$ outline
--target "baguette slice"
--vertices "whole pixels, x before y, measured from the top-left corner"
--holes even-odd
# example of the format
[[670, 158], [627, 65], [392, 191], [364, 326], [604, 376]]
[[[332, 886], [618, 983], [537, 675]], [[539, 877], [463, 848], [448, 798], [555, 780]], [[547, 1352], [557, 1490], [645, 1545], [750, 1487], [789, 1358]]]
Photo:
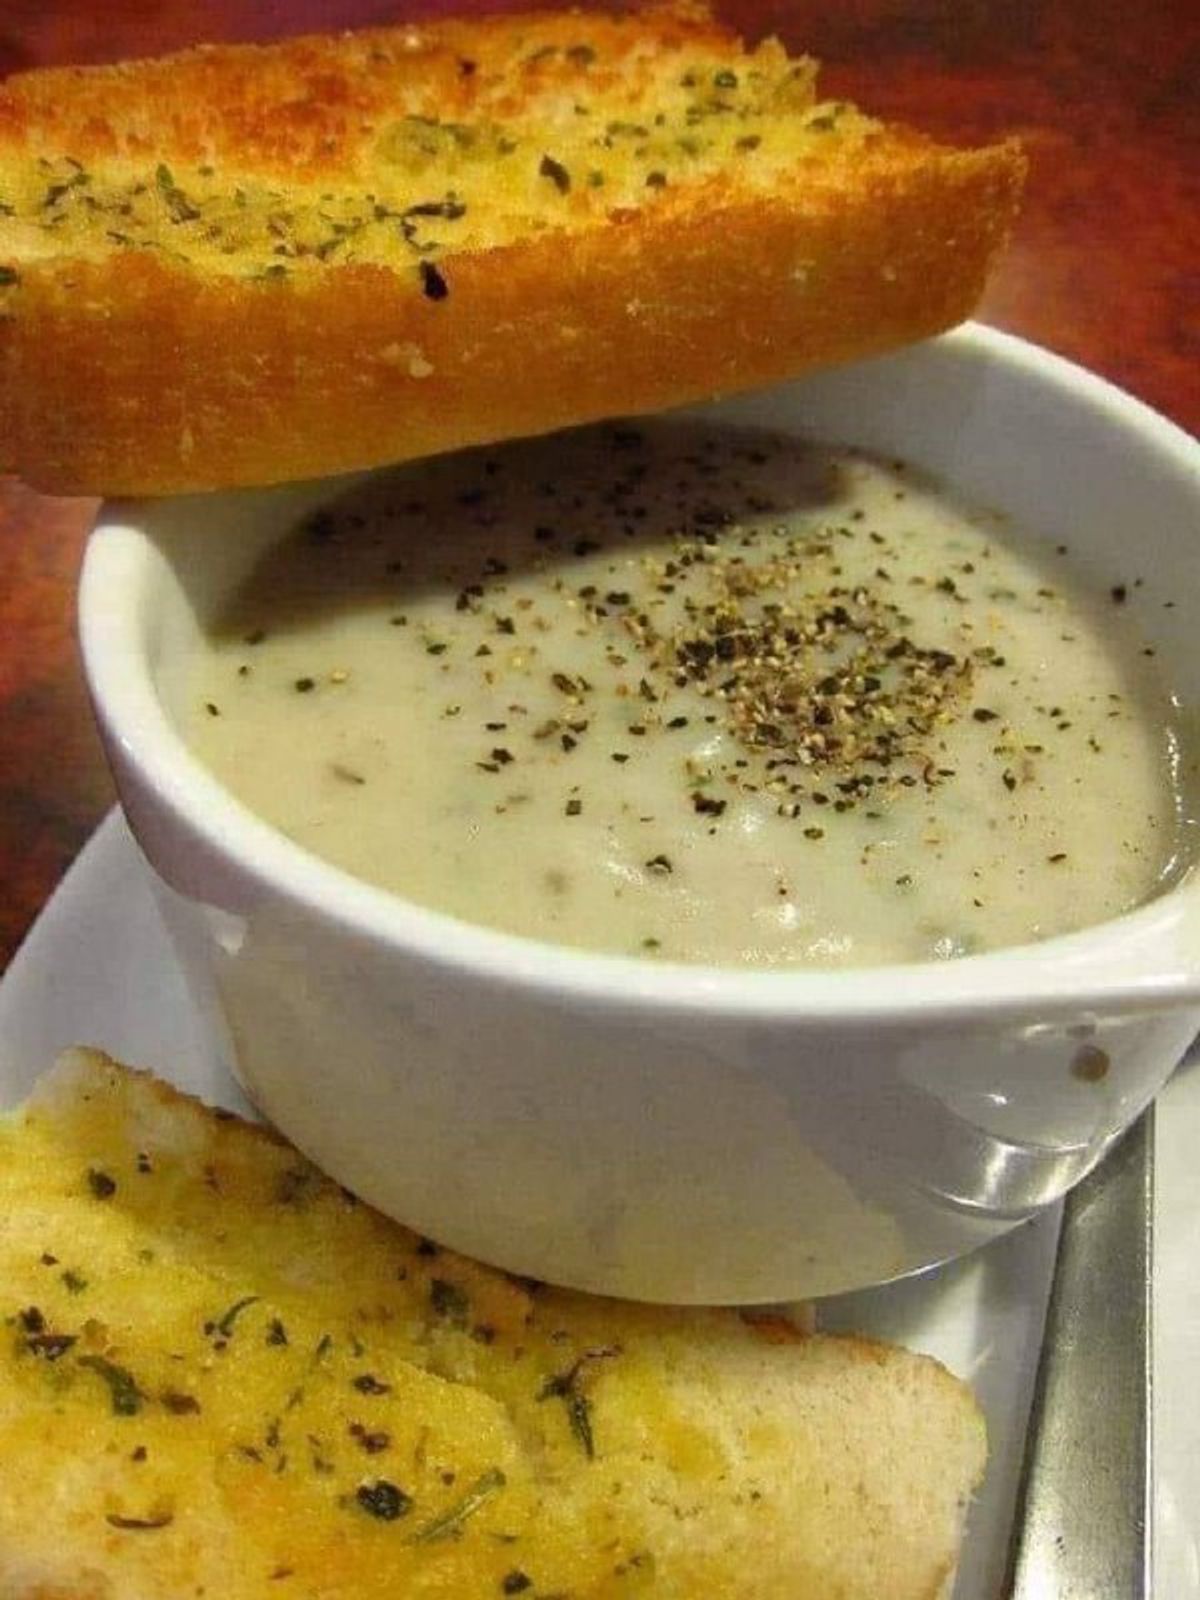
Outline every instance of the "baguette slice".
[[968, 1392], [931, 1360], [856, 1338], [808, 1336], [778, 1319], [632, 1306], [527, 1285], [438, 1249], [352, 1200], [277, 1138], [96, 1055], [77, 1051], [62, 1060], [24, 1111], [0, 1124], [0, 1277], [5, 1305], [0, 1355], [0, 1594], [10, 1600], [146, 1600], [417, 1597], [699, 1600], [934, 1600], [952, 1573], [965, 1505], [983, 1470], [984, 1428]]
[[968, 315], [1013, 217], [1025, 163], [1016, 143], [957, 151], [816, 97], [814, 65], [769, 41], [752, 50], [690, 4], [617, 16], [572, 12], [431, 23], [259, 47], [205, 48], [155, 62], [18, 74], [0, 88], [0, 464], [51, 492], [160, 493], [289, 480], [368, 466], [731, 392], [933, 334]]

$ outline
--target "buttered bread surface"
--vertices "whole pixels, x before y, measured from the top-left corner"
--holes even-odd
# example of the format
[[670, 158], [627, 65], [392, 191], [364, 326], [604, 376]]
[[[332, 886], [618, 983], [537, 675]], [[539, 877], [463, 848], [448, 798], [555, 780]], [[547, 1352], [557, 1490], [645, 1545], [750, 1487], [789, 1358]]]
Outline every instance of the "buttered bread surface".
[[770, 41], [748, 47], [696, 5], [677, 4], [612, 15], [579, 11], [438, 21], [260, 46], [203, 48], [160, 60], [18, 74], [0, 85], [0, 465], [53, 492], [159, 493], [305, 479], [746, 388], [933, 334], [969, 315], [1013, 219], [1025, 165], [1016, 141], [957, 151], [818, 95], [815, 64]]
[[201, 645], [183, 693], [182, 721], [194, 750], [244, 803], [300, 844], [364, 879], [469, 921], [582, 947], [691, 963], [831, 966], [950, 957], [1046, 937], [1098, 922], [1140, 904], [1183, 871], [1187, 764], [1169, 695], [1130, 620], [1127, 588], [1090, 592], [1073, 573], [1069, 550], [1037, 543], [995, 516], [976, 514], [902, 464], [759, 433], [669, 422], [608, 428], [409, 468], [334, 500], [269, 553]]
[[[806, 160], [848, 165], [879, 142], [884, 125], [844, 102], [818, 100], [815, 62], [791, 59], [773, 42], [743, 55], [723, 32], [659, 12], [660, 26], [571, 14], [463, 30], [459, 54], [453, 26], [348, 36], [333, 47], [220, 50], [126, 70], [51, 73], [14, 82], [10, 118], [40, 119], [37, 135], [18, 155], [0, 139], [0, 248], [31, 262], [66, 255], [85, 262], [127, 251], [162, 252], [206, 272], [255, 279], [310, 274], [347, 262], [398, 267], [429, 293], [438, 257], [500, 246], [533, 233], [596, 226], [618, 209], [651, 205], [673, 187], [730, 176], [765, 195]], [[161, 158], [145, 102], [158, 94], [195, 102], [166, 122]], [[236, 101], [225, 122], [205, 116], [206, 87]], [[329, 98], [318, 103], [322, 73]], [[98, 124], [109, 136], [96, 148]]]
[[983, 1469], [984, 1427], [967, 1390], [931, 1360], [860, 1339], [804, 1336], [779, 1320], [618, 1304], [523, 1283], [439, 1249], [357, 1203], [280, 1140], [97, 1057], [75, 1053], [48, 1076], [25, 1111], [0, 1121], [0, 1593], [8, 1600], [376, 1600], [380, 1599], [527, 1600], [695, 1600], [703, 1594], [730, 1600], [931, 1600], [953, 1569], [966, 1505]]

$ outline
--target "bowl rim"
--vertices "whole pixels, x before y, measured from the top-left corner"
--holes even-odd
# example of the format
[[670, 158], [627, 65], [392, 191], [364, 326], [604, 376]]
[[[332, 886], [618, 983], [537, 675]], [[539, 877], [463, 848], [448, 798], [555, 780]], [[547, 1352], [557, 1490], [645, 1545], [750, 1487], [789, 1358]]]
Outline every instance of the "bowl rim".
[[[152, 569], [154, 501], [113, 501], [102, 506], [86, 546], [79, 589], [78, 626], [85, 674], [102, 735], [146, 793], [213, 856], [226, 858], [260, 893], [284, 899], [301, 912], [387, 951], [484, 982], [537, 992], [547, 1001], [740, 1019], [793, 1017], [806, 1025], [871, 1028], [884, 1021], [955, 1019], [965, 1011], [1006, 1009], [1038, 1015], [1097, 1005], [1141, 1010], [1200, 1003], [1200, 872], [1192, 870], [1179, 884], [1129, 913], [1075, 932], [953, 960], [828, 969], [716, 967], [592, 951], [489, 928], [416, 903], [357, 878], [289, 840], [230, 793], [187, 748], [154, 687], [142, 609]], [[928, 343], [992, 361], [1101, 411], [1194, 479], [1200, 505], [1200, 446], [1183, 429], [1101, 377], [1039, 346], [981, 323], [971, 322]]]

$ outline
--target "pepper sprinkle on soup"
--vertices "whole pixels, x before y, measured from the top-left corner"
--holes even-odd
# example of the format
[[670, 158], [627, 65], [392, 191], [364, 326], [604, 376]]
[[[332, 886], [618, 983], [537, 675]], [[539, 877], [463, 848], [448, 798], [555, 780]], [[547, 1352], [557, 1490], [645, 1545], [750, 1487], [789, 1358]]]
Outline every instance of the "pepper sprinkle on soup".
[[718, 965], [856, 965], [953, 956], [1046, 937], [1103, 920], [1147, 900], [1185, 870], [1183, 762], [1171, 699], [1132, 623], [1126, 584], [1091, 593], [1072, 572], [1069, 552], [1023, 536], [898, 463], [747, 430], [663, 422], [606, 428], [422, 464], [359, 484], [270, 550], [208, 635], [187, 689], [187, 734], [197, 754], [249, 806], [303, 846], [370, 882], [469, 921], [591, 949]]

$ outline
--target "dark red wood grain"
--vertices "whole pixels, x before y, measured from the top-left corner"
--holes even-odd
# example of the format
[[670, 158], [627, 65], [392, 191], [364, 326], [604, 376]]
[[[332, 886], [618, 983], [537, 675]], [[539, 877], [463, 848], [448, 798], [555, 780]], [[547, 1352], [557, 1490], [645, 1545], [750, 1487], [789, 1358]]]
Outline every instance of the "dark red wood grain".
[[[967, 141], [1011, 129], [1025, 136], [1033, 162], [1028, 197], [1016, 237], [985, 301], [982, 315], [1104, 373], [1196, 433], [1200, 426], [1200, 7], [1178, 0], [820, 0], [728, 0], [717, 8], [751, 35], [774, 32], [825, 60], [828, 90], [948, 138]], [[88, 711], [73, 635], [74, 587], [92, 504], [48, 500], [0, 479], [0, 967], [11, 957], [24, 931], [113, 796]], [[211, 0], [202, 8], [176, 0], [8, 0], [0, 9], [0, 73], [51, 63], [100, 61], [182, 47], [200, 39], [264, 38], [311, 28], [350, 26], [435, 11], [437, 0]], [[458, 11], [496, 9], [495, 0], [458, 0]]]

